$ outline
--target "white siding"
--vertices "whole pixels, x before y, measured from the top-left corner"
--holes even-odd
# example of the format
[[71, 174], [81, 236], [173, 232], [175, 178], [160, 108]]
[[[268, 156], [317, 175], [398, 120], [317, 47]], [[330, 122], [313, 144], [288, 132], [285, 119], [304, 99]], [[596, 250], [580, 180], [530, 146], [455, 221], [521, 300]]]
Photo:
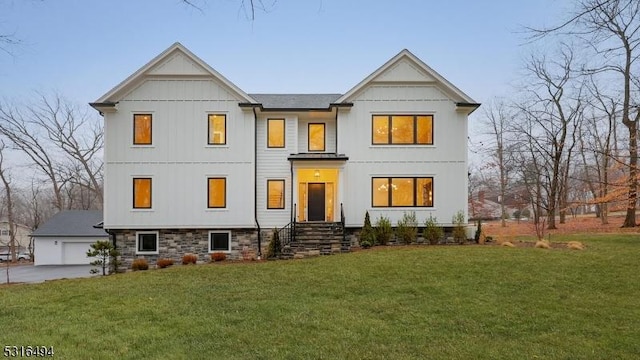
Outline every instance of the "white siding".
[[[372, 84], [364, 89], [352, 99], [354, 106], [349, 110], [340, 111], [338, 122], [338, 152], [344, 153], [349, 157], [345, 171], [345, 191], [343, 195], [345, 206], [346, 221], [348, 226], [362, 226], [364, 219], [365, 211], [369, 211], [372, 221], [380, 215], [388, 216], [394, 224], [400, 219], [405, 211], [415, 211], [419, 222], [423, 223], [430, 214], [437, 217], [439, 223], [450, 224], [453, 214], [460, 210], [467, 212], [467, 116], [456, 111], [454, 102], [435, 86], [431, 85]], [[430, 208], [373, 208], [371, 202], [371, 177], [414, 176], [418, 177], [427, 176], [434, 178], [434, 206]], [[434, 114], [434, 145], [423, 146], [409, 145], [372, 145], [372, 114]]]
[[[253, 208], [253, 112], [241, 109], [238, 105], [241, 99], [233, 96], [225, 86], [213, 79], [159, 79], [146, 80], [117, 104], [117, 112], [105, 114], [106, 153], [105, 188], [105, 228], [190, 228], [254, 227]], [[136, 176], [152, 177], [152, 210], [132, 210], [132, 179]], [[152, 113], [152, 146], [132, 146], [132, 118], [134, 113]], [[207, 176], [227, 178], [226, 209], [207, 209]], [[207, 145], [208, 113], [226, 114], [226, 145]]]
[[[261, 227], [280, 227], [289, 223], [291, 214], [291, 164], [287, 159], [290, 154], [299, 152], [298, 147], [298, 120], [297, 116], [284, 114], [265, 114], [258, 117], [257, 138], [257, 160], [258, 164], [257, 173], [257, 178], [258, 190], [256, 199], [258, 212], [258, 220]], [[267, 203], [266, 184], [268, 179], [285, 179], [285, 209], [267, 209]], [[286, 123], [285, 136], [285, 148], [267, 148], [267, 119], [284, 118]]]

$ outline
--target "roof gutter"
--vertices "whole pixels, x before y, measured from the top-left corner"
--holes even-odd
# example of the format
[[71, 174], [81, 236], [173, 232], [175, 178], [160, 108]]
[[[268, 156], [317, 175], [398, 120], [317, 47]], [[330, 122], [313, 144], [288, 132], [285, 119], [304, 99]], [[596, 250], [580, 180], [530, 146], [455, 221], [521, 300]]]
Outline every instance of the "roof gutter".
[[481, 104], [479, 103], [459, 102], [456, 102], [455, 105], [459, 108], [469, 108], [471, 109], [468, 114], [469, 115], [475, 111], [475, 110], [481, 106]]
[[110, 101], [106, 102], [96, 102], [90, 103], [88, 104], [99, 112], [101, 116], [104, 116], [104, 112], [114, 111], [116, 110], [116, 106], [119, 102], [113, 102]]
[[265, 107], [260, 103], [239, 103], [240, 108], [253, 108], [255, 112], [255, 108], [259, 108], [261, 112], [296, 112], [307, 111], [328, 112], [332, 112], [334, 108], [349, 107], [349, 108], [353, 106], [353, 103], [331, 103], [328, 107], [324, 108], [273, 108]]

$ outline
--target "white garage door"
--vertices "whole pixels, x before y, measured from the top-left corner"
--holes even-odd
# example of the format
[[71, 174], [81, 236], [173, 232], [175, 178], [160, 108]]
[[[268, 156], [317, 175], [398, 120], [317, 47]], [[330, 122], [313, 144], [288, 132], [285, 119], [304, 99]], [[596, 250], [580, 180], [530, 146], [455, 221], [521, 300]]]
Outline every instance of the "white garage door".
[[91, 242], [63, 242], [62, 251], [62, 256], [63, 264], [68, 265], [85, 264], [89, 264], [92, 260], [85, 255], [90, 248]]

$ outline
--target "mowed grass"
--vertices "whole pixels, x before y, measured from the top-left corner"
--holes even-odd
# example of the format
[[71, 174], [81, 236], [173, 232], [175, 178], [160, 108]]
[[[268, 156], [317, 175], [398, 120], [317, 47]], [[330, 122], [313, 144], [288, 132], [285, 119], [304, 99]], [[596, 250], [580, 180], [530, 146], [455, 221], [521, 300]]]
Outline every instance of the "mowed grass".
[[67, 280], [0, 288], [0, 345], [52, 345], [59, 359], [495, 359], [637, 359], [640, 355], [640, 237], [627, 235], [565, 237], [556, 241], [581, 240], [588, 246], [585, 251], [487, 246], [436, 246], [390, 247], [304, 260], [176, 267], [97, 278]]

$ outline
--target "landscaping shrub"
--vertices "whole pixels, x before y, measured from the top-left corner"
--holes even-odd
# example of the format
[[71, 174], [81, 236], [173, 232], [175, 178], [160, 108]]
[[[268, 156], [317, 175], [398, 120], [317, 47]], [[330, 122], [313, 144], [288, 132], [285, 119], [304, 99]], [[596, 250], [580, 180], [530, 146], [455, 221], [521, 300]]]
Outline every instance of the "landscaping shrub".
[[159, 268], [165, 268], [173, 265], [174, 264], [174, 260], [172, 259], [164, 258], [157, 260], [156, 266]]
[[267, 253], [266, 255], [267, 259], [274, 259], [279, 257], [281, 253], [282, 248], [281, 250], [282, 245], [279, 236], [279, 230], [274, 228], [272, 235], [271, 241], [270, 241], [267, 249]]
[[386, 217], [381, 215], [377, 220], [375, 226], [375, 243], [379, 245], [387, 245], [391, 239], [393, 233], [393, 229], [390, 220]]
[[417, 237], [417, 224], [416, 215], [414, 211], [407, 213], [406, 211], [403, 215], [402, 219], [397, 222], [397, 226], [396, 231], [397, 239], [405, 244], [410, 244], [416, 241]]
[[193, 254], [185, 254], [182, 258], [182, 264], [185, 265], [192, 264], [196, 264], [197, 262], [197, 255]]
[[132, 265], [132, 269], [133, 271], [144, 270], [148, 270], [149, 266], [147, 260], [144, 258], [137, 258], [133, 260]]
[[373, 229], [371, 225], [370, 218], [368, 211], [366, 211], [365, 216], [364, 225], [359, 235], [359, 243], [362, 248], [368, 248], [374, 245], [375, 241], [375, 235]]
[[571, 241], [566, 244], [567, 248], [573, 250], [584, 250], [584, 246], [581, 242], [575, 241]]
[[424, 231], [423, 236], [431, 245], [436, 245], [444, 236], [444, 231], [442, 227], [438, 226], [437, 218], [430, 215], [425, 222], [425, 227]]
[[226, 260], [226, 254], [222, 252], [215, 252], [211, 254], [211, 260], [214, 262], [218, 262]]
[[482, 226], [481, 221], [479, 218], [477, 221], [477, 225], [476, 230], [474, 235], [474, 239], [475, 243], [480, 243], [480, 241], [482, 233]]
[[[96, 259], [90, 263], [92, 266], [96, 266], [102, 268], [102, 276], [107, 275], [107, 267], [109, 267], [109, 274], [115, 273], [120, 262], [119, 262], [118, 258], [119, 253], [111, 242], [107, 240], [100, 240], [90, 245], [91, 249], [86, 252], [87, 257], [93, 257]], [[91, 269], [89, 272], [93, 274], [101, 272], [97, 269]]]
[[454, 225], [453, 230], [453, 235], [454, 241], [458, 242], [458, 243], [462, 244], [466, 242], [466, 234], [464, 226], [464, 214], [462, 210], [460, 210], [453, 216], [452, 221]]
[[514, 247], [516, 246], [512, 243], [508, 241], [505, 241], [500, 244], [501, 246], [510, 247]]
[[550, 243], [546, 240], [540, 240], [535, 243], [535, 248], [549, 249], [551, 248]]

